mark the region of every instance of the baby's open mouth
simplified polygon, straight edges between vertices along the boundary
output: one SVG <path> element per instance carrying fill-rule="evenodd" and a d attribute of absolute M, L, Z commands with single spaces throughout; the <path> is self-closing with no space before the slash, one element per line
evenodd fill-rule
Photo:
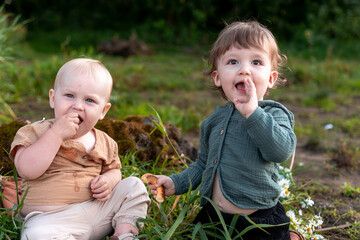
<path fill-rule="evenodd" d="M 79 123 L 77 124 L 81 124 L 83 121 L 83 119 L 79 116 L 78 115 Z"/>

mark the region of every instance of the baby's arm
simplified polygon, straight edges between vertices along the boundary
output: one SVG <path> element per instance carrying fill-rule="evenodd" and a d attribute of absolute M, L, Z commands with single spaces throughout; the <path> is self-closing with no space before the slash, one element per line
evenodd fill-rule
<path fill-rule="evenodd" d="M 118 169 L 111 169 L 96 177 L 91 181 L 91 185 L 90 185 L 92 193 L 93 193 L 93 197 L 99 200 L 100 201 L 104 201 L 108 200 L 113 189 L 116 185 L 121 179 L 122 178 L 121 171 Z"/>
<path fill-rule="evenodd" d="M 54 122 L 53 126 L 48 130 L 35 142 L 31 145 L 27 147 L 22 146 L 17 149 L 14 161 L 17 170 L 19 174 L 22 178 L 31 180 L 40 177 L 48 168 L 52 162 L 61 145 L 63 141 L 70 138 L 75 135 L 78 128 L 79 128 L 78 123 L 79 123 L 78 114 L 74 113 L 70 113 L 65 115 Z"/>

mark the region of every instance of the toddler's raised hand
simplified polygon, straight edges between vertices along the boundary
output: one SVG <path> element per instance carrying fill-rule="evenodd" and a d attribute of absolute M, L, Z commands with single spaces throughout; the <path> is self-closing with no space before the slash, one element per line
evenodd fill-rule
<path fill-rule="evenodd" d="M 104 201 L 108 200 L 112 191 L 110 186 L 110 182 L 107 176 L 105 175 L 98 175 L 98 176 L 94 178 L 91 182 L 90 187 L 93 194 L 93 197 L 100 201 Z"/>
<path fill-rule="evenodd" d="M 246 95 L 244 96 L 234 98 L 234 103 L 237 110 L 246 118 L 247 118 L 255 111 L 258 106 L 258 100 L 256 92 L 256 88 L 253 82 L 249 78 L 245 78 L 244 80 Z"/>
<path fill-rule="evenodd" d="M 74 113 L 69 113 L 64 115 L 57 119 L 55 121 L 51 129 L 54 131 L 64 140 L 70 139 L 76 134 L 79 127 L 79 122 L 80 122 L 78 114 L 73 112 Z"/>

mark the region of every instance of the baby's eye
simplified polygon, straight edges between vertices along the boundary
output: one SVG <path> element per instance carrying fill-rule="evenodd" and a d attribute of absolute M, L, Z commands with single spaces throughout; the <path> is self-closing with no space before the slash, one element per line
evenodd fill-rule
<path fill-rule="evenodd" d="M 65 94 L 65 96 L 69 98 L 73 98 L 74 97 L 73 94 Z"/>
<path fill-rule="evenodd" d="M 229 65 L 234 65 L 238 63 L 238 61 L 234 59 L 230 59 L 228 62 Z"/>
<path fill-rule="evenodd" d="M 259 66 L 257 65 L 262 65 L 262 62 L 259 60 L 253 60 L 252 63 L 254 65 Z"/>
<path fill-rule="evenodd" d="M 94 99 L 88 98 L 84 101 L 91 103 L 94 103 L 96 101 L 92 100 Z"/>

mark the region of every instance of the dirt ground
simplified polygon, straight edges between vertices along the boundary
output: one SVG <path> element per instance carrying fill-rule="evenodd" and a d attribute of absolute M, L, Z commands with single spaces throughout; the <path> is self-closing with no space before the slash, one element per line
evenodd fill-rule
<path fill-rule="evenodd" d="M 344 106 L 340 104 L 334 111 L 327 112 L 315 107 L 304 107 L 299 104 L 288 104 L 284 103 L 295 115 L 296 124 L 303 126 L 314 126 L 312 131 L 316 131 L 314 135 L 319 134 L 318 140 L 314 142 L 307 137 L 298 136 L 293 175 L 295 181 L 299 186 L 303 186 L 309 193 L 315 203 L 315 207 L 321 214 L 324 221 L 323 230 L 328 229 L 330 230 L 318 232 L 323 235 L 328 239 L 334 240 L 347 239 L 360 239 L 359 231 L 358 229 L 356 235 L 346 234 L 347 228 L 345 227 L 347 223 L 353 223 L 360 220 L 360 207 L 359 194 L 352 197 L 344 196 L 344 191 L 343 184 L 347 184 L 356 188 L 360 187 L 359 155 L 335 154 L 340 150 L 347 150 L 358 148 L 360 141 L 359 137 L 342 131 L 338 124 L 352 116 L 360 116 L 359 99 L 355 97 L 353 107 Z M 326 130 L 330 123 L 333 127 Z"/>
<path fill-rule="evenodd" d="M 320 232 L 329 239 L 356 239 L 342 234 L 347 229 L 340 227 L 347 223 L 353 223 L 355 220 L 360 221 L 360 196 L 354 197 L 347 197 L 342 194 L 343 190 L 342 185 L 346 183 L 358 188 L 360 187 L 360 172 L 359 167 L 351 166 L 338 167 L 333 160 L 334 156 L 329 149 L 338 148 L 341 139 L 349 139 L 358 146 L 360 139 L 352 138 L 335 128 L 326 131 L 325 139 L 321 139 L 319 146 L 313 146 L 309 145 L 309 140 L 305 137 L 298 137 L 298 141 L 296 151 L 293 176 L 296 183 L 303 186 L 309 193 L 314 201 L 317 212 L 321 211 L 324 221 L 323 228 L 333 228 L 332 230 Z M 359 107 L 352 108 L 340 107 L 334 112 L 324 112 L 317 108 L 311 107 L 303 107 L 297 104 L 283 104 L 295 114 L 296 124 L 304 126 L 313 124 L 322 127 L 334 120 L 355 114 L 360 115 Z M 20 119 L 32 121 L 40 120 L 44 116 L 52 116 L 52 112 L 47 103 L 41 104 L 30 101 L 24 101 L 24 103 L 11 106 Z M 198 147 L 198 131 L 184 133 L 183 137 Z M 360 98 L 356 100 L 358 104 L 355 106 L 360 106 Z M 359 163 L 359 159 L 356 159 Z"/>

